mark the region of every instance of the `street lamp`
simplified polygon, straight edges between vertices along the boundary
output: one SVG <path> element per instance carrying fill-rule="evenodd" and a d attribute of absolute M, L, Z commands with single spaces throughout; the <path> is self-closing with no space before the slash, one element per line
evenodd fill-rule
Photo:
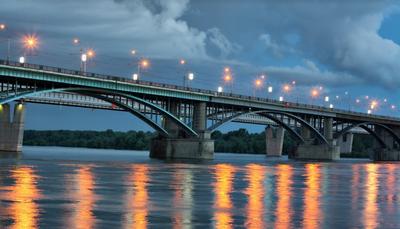
<path fill-rule="evenodd" d="M 0 30 L 5 30 L 6 29 L 6 25 L 2 23 L 1 25 L 0 23 Z"/>
<path fill-rule="evenodd" d="M 85 53 L 81 54 L 81 72 L 82 70 L 85 74 L 86 70 L 87 55 L 88 54 Z"/>
<path fill-rule="evenodd" d="M 283 102 L 284 99 L 283 96 L 280 96 L 279 99 L 280 102 Z"/>
<path fill-rule="evenodd" d="M 24 64 L 25 62 L 25 57 L 23 56 L 22 55 L 19 59 L 19 63 Z"/>
<path fill-rule="evenodd" d="M 30 50 L 34 50 L 38 47 L 39 43 L 38 39 L 36 35 L 30 34 L 31 35 L 26 35 L 24 36 L 22 41 L 23 43 L 24 48 Z"/>
<path fill-rule="evenodd" d="M 73 41 L 72 41 L 74 45 L 79 45 L 80 41 L 78 38 L 73 38 Z"/>
<path fill-rule="evenodd" d="M 312 106 L 314 103 L 314 99 L 318 97 L 319 95 L 319 90 L 318 90 L 314 88 L 315 89 L 312 89 L 310 93 L 311 94 L 312 102 Z"/>
<path fill-rule="evenodd" d="M 139 75 L 136 73 L 135 72 L 132 76 L 132 78 L 135 82 L 136 81 L 139 79 Z"/>
<path fill-rule="evenodd" d="M 189 81 L 189 82 L 194 80 L 194 73 L 190 72 L 189 72 L 187 76 L 187 78 Z M 185 79 L 184 85 L 185 87 L 188 86 L 190 86 L 185 84 L 189 84 L 186 80 L 186 76 Z"/>
<path fill-rule="evenodd" d="M 149 60 L 145 59 L 141 59 L 138 63 L 137 68 L 137 74 L 140 75 L 141 69 L 145 69 L 149 67 L 150 65 L 150 64 Z"/>
<path fill-rule="evenodd" d="M 267 93 L 272 93 L 273 91 L 273 87 L 272 86 L 268 86 L 267 91 L 269 92 Z"/>
<path fill-rule="evenodd" d="M 217 89 L 218 94 L 219 93 L 222 93 L 223 91 L 223 87 L 219 86 Z"/>

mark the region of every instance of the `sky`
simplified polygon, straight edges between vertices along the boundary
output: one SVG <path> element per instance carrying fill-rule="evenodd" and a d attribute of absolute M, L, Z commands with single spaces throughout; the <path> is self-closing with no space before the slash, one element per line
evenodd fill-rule
<path fill-rule="evenodd" d="M 88 71 L 130 77 L 135 72 L 138 59 L 147 57 L 150 61 L 150 68 L 141 73 L 140 78 L 151 81 L 182 84 L 184 74 L 190 70 L 196 76 L 190 86 L 215 90 L 220 84 L 226 91 L 229 87 L 223 83 L 223 68 L 230 67 L 233 77 L 232 91 L 236 93 L 275 98 L 282 96 L 287 100 L 324 105 L 323 97 L 328 96 L 335 107 L 366 112 L 372 99 L 380 102 L 374 113 L 398 116 L 400 104 L 398 88 L 400 84 L 400 33 L 399 28 L 400 10 L 398 1 L 380 0 L 247 0 L 68 0 L 0 0 L 0 23 L 7 24 L 7 30 L 0 32 L 0 56 L 7 56 L 7 37 L 12 40 L 10 57 L 15 60 L 24 53 L 20 40 L 26 34 L 35 34 L 40 42 L 38 49 L 26 58 L 28 62 L 75 69 L 79 68 L 79 49 L 94 49 L 97 56 L 88 64 Z M 27 110 L 26 129 L 81 129 L 150 130 L 147 126 L 128 114 L 115 112 L 30 104 Z M 289 94 L 282 92 L 282 85 L 293 82 L 297 82 Z M 320 96 L 315 99 L 310 99 L 310 89 L 321 87 Z M 263 88 L 254 88 L 254 81 L 264 74 Z M 244 127 L 259 131 L 262 127 L 249 127 L 240 125 L 228 125 L 224 130 Z M 72 38 L 79 38 L 80 46 L 73 45 Z M 266 91 L 267 86 L 274 86 L 274 92 L 270 94 Z M 178 61 L 182 58 L 186 60 L 185 66 L 180 66 Z M 137 51 L 136 57 L 131 55 L 132 48 Z"/>

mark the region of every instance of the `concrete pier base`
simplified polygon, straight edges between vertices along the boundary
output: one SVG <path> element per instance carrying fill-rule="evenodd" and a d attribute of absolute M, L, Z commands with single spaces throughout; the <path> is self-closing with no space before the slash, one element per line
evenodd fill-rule
<path fill-rule="evenodd" d="M 266 139 L 266 155 L 269 156 L 276 157 L 280 157 L 282 154 L 284 135 L 285 131 L 283 127 L 274 128 L 269 126 L 265 129 Z"/>
<path fill-rule="evenodd" d="M 347 133 L 340 137 L 339 136 L 338 143 L 339 147 L 340 145 L 340 153 L 347 154 L 353 153 L 352 152 L 352 148 L 354 135 L 351 133 Z"/>
<path fill-rule="evenodd" d="M 400 150 L 392 149 L 376 148 L 378 149 L 374 149 L 373 152 L 370 153 L 370 159 L 376 161 L 400 161 Z"/>
<path fill-rule="evenodd" d="M 24 120 L 25 106 L 22 104 L 16 104 L 14 110 L 13 120 L 11 122 L 10 115 L 10 107 L 7 103 L 3 105 L 0 105 L 0 154 L 3 154 L 9 156 L 14 153 L 17 154 L 22 151 L 23 136 L 24 128 Z"/>
<path fill-rule="evenodd" d="M 340 158 L 340 147 L 337 146 L 319 145 L 303 144 L 305 145 L 299 145 L 294 155 L 294 159 L 303 160 L 339 160 Z"/>
<path fill-rule="evenodd" d="M 150 146 L 150 158 L 167 159 L 213 159 L 214 155 L 214 140 L 208 139 L 171 139 L 163 138 L 159 139 L 152 139 Z"/>

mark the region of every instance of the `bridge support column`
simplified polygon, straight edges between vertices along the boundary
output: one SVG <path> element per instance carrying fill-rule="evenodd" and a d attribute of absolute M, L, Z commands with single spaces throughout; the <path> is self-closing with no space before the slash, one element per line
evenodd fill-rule
<path fill-rule="evenodd" d="M 280 127 L 274 128 L 270 126 L 267 126 L 265 130 L 266 138 L 266 155 L 269 156 L 273 156 L 280 157 L 282 154 L 284 135 L 285 131 L 283 127 Z"/>
<path fill-rule="evenodd" d="M 375 127 L 375 132 L 383 141 L 386 146 L 386 148 L 380 145 L 376 142 L 375 141 L 375 146 L 372 152 L 370 152 L 370 159 L 376 161 L 400 161 L 400 151 L 399 146 L 395 144 L 394 139 L 393 137 L 382 128 L 378 126 Z M 397 132 L 396 130 L 395 133 Z"/>
<path fill-rule="evenodd" d="M 340 150 L 336 143 L 336 142 L 333 138 L 333 118 L 324 118 L 324 136 L 327 140 L 329 144 L 323 143 L 316 143 L 315 139 L 311 138 L 309 131 L 302 131 L 302 136 L 306 142 L 298 146 L 297 150 L 294 156 L 295 159 L 306 160 L 336 160 L 340 159 Z"/>
<path fill-rule="evenodd" d="M 352 147 L 354 135 L 353 133 L 345 133 L 347 134 L 343 134 L 338 140 L 338 144 L 340 148 L 340 153 L 344 154 L 348 154 L 352 152 Z"/>
<path fill-rule="evenodd" d="M 15 104 L 13 118 L 12 123 L 10 117 L 10 108 L 9 104 L 0 105 L 0 154 L 19 154 L 22 150 L 23 137 L 24 127 L 24 120 L 25 106 L 20 103 Z"/>
<path fill-rule="evenodd" d="M 214 140 L 211 139 L 211 135 L 206 129 L 206 102 L 199 102 L 194 106 L 193 129 L 199 134 L 199 138 L 184 138 L 178 135 L 174 136 L 170 138 L 158 138 L 152 139 L 150 147 L 150 158 L 169 159 L 213 159 L 214 153 Z M 174 124 L 176 128 L 179 128 Z"/>

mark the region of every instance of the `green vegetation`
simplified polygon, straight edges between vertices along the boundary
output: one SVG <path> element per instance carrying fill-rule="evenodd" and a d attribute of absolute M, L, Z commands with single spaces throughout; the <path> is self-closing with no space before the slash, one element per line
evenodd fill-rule
<path fill-rule="evenodd" d="M 148 150 L 150 139 L 157 135 L 152 132 L 135 131 L 119 132 L 110 130 L 102 131 L 71 131 L 67 130 L 45 131 L 28 130 L 24 132 L 24 145 L 39 146 L 52 146 L 75 147 L 94 148 L 117 149 L 144 150 Z M 215 152 L 244 153 L 252 153 L 265 154 L 265 133 L 250 133 L 245 129 L 240 129 L 226 133 L 216 131 L 212 134 L 212 138 L 215 139 Z M 373 139 L 371 136 L 363 135 L 354 135 L 353 149 L 354 153 L 345 155 L 347 157 L 368 157 L 367 150 L 372 147 Z M 285 134 L 283 152 L 284 155 L 293 150 L 296 146 L 296 142 L 287 134 Z"/>
<path fill-rule="evenodd" d="M 146 150 L 148 149 L 150 139 L 156 135 L 151 132 L 136 131 L 120 132 L 116 132 L 111 130 L 101 131 L 71 131 L 67 130 L 47 131 L 42 131 L 28 130 L 24 132 L 24 145 L 39 146 L 52 146 L 75 147 L 93 148 L 116 149 Z"/>

